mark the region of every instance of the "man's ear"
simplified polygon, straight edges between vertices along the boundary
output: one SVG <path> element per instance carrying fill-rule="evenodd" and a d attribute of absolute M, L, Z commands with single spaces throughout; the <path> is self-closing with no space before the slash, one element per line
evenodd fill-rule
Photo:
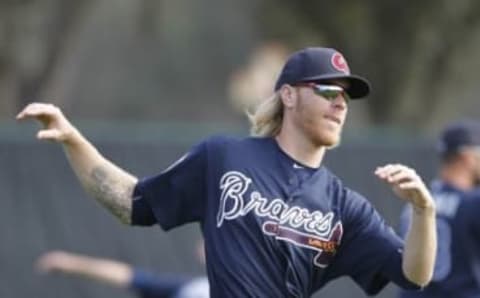
<path fill-rule="evenodd" d="M 293 87 L 291 85 L 285 84 L 279 89 L 280 99 L 282 100 L 283 104 L 286 108 L 292 108 L 296 106 L 298 97 L 297 90 Z"/>

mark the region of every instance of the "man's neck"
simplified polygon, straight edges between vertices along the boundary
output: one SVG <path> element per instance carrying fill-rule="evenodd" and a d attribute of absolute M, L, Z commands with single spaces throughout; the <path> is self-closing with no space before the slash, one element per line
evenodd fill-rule
<path fill-rule="evenodd" d="M 295 160 L 309 167 L 316 168 L 320 166 L 323 160 L 326 148 L 316 146 L 304 136 L 300 133 L 288 133 L 283 128 L 275 138 L 278 144 L 283 151 Z"/>

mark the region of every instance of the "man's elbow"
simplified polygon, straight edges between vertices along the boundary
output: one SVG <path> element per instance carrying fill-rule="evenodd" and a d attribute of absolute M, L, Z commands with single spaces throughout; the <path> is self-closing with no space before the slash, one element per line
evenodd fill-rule
<path fill-rule="evenodd" d="M 132 221 L 130 216 L 127 216 L 123 217 L 119 217 L 118 219 L 120 223 L 126 226 L 132 226 Z"/>
<path fill-rule="evenodd" d="M 430 270 L 419 270 L 418 266 L 415 267 L 417 268 L 411 268 L 414 270 L 409 270 L 408 268 L 404 268 L 404 274 L 405 276 L 410 282 L 415 284 L 422 288 L 428 285 L 430 282 L 433 276 L 433 268 Z"/>

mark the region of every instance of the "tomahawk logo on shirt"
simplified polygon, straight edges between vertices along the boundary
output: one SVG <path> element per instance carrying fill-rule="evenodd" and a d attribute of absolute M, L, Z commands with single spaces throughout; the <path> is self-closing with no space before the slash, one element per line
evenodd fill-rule
<path fill-rule="evenodd" d="M 317 210 L 312 211 L 308 209 L 297 206 L 291 206 L 286 203 L 281 198 L 270 199 L 265 197 L 257 191 L 253 191 L 247 194 L 247 191 L 252 180 L 241 172 L 235 171 L 229 171 L 222 176 L 220 183 L 221 196 L 217 218 L 217 228 L 221 227 L 225 220 L 232 220 L 252 213 L 258 217 L 265 218 L 262 228 L 264 234 L 275 237 L 279 240 L 287 241 L 295 245 L 311 249 L 319 252 L 314 259 L 314 264 L 320 267 L 327 267 L 329 257 L 335 253 L 337 248 L 340 243 L 343 233 L 342 223 L 338 221 L 334 224 L 334 215 L 332 211 L 325 214 Z"/>

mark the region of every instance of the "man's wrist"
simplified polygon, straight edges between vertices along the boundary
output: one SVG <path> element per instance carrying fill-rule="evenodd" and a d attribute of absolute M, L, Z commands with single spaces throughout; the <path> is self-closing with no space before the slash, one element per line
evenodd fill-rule
<path fill-rule="evenodd" d="M 435 204 L 433 200 L 429 200 L 427 201 L 420 205 L 421 204 L 412 204 L 412 206 L 414 213 L 415 214 L 424 216 L 425 215 L 435 215 L 436 209 L 436 208 Z"/>

